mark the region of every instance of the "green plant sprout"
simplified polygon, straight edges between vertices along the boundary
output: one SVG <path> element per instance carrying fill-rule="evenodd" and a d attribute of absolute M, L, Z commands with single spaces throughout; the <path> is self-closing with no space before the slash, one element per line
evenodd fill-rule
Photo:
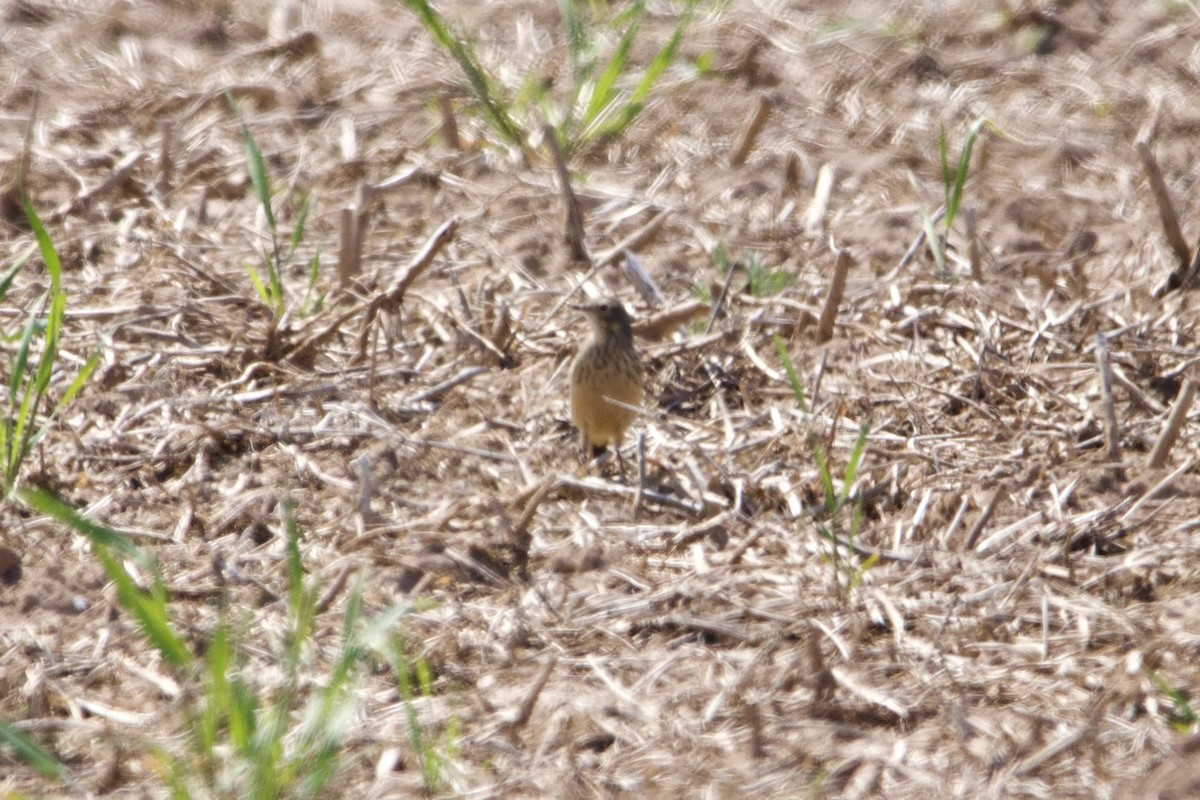
<path fill-rule="evenodd" d="M 785 270 L 768 268 L 757 253 L 752 253 L 746 257 L 744 263 L 732 260 L 725 242 L 721 239 L 712 251 L 713 262 L 720 274 L 727 277 L 732 269 L 740 266 L 744 268 L 747 279 L 746 288 L 753 297 L 764 298 L 778 295 L 794 281 L 795 275 Z"/>
<path fill-rule="evenodd" d="M 454 760 L 459 733 L 456 719 L 452 719 L 444 736 L 440 741 L 434 741 L 426 736 L 420 724 L 414 703 L 418 695 L 428 699 L 434 696 L 432 672 L 426 660 L 420 657 L 411 665 L 406 657 L 402 639 L 393 636 L 392 647 L 384 654 L 398 680 L 400 694 L 405 707 L 408 738 L 420 764 L 424 789 L 427 794 L 434 794 L 443 787 L 445 767 Z"/>
<path fill-rule="evenodd" d="M 797 404 L 797 408 L 804 412 L 808 411 L 807 401 L 804 389 L 793 362 L 785 341 L 781 336 L 775 334 L 774 341 L 777 352 L 783 365 Z"/>
<path fill-rule="evenodd" d="M 401 0 L 420 21 L 438 45 L 449 53 L 465 76 L 468 91 L 481 108 L 482 117 L 502 142 L 527 153 L 529 132 L 539 126 L 531 113 L 534 108 L 552 124 L 565 158 L 589 143 L 617 138 L 637 119 L 668 68 L 674 61 L 685 32 L 691 24 L 702 0 L 688 0 L 672 34 L 643 69 L 636 69 L 630 56 L 647 13 L 644 0 L 638 0 L 616 15 L 606 16 L 607 4 L 574 0 L 558 0 L 568 50 L 571 82 L 563 98 L 551 97 L 552 82 L 527 75 L 515 100 L 482 62 L 469 38 L 455 31 L 429 0 Z"/>
<path fill-rule="evenodd" d="M 343 618 L 340 648 L 328 674 L 314 676 L 307 656 L 318 613 L 320 586 L 305 579 L 295 505 L 290 499 L 284 505 L 287 546 L 287 630 L 279 660 L 283 666 L 282 685 L 265 689 L 248 680 L 248 636 L 238 631 L 225 608 L 200 657 L 193 654 L 172 618 L 169 597 L 154 560 L 124 536 L 89 520 L 43 489 L 20 489 L 20 501 L 85 536 L 116 588 L 121 603 L 137 622 L 143 636 L 188 690 L 183 696 L 185 753 L 169 752 L 160 744 L 148 743 L 157 772 L 174 799 L 233 797 L 260 799 L 325 796 L 339 768 L 345 741 L 357 709 L 355 687 L 372 654 L 382 654 L 403 684 L 402 664 L 389 644 L 409 606 L 395 606 L 364 624 L 362 581 L 351 592 Z M 52 753 L 8 724 L 0 721 L 0 741 L 45 776 L 69 782 L 67 770 Z M 145 575 L 143 589 L 125 565 L 135 562 Z M 431 684 L 426 680 L 421 691 L 432 694 Z"/>
<path fill-rule="evenodd" d="M 84 364 L 45 418 L 38 425 L 38 414 L 58 368 L 59 344 L 64 324 L 67 296 L 62 286 L 62 273 L 60 259 L 49 235 L 28 198 L 23 196 L 25 214 L 34 232 L 51 284 L 47 292 L 33 307 L 23 331 L 8 341 L 17 341 L 17 349 L 11 361 L 5 414 L 0 423 L 0 453 L 4 496 L 9 497 L 17 487 L 22 467 L 31 452 L 47 434 L 52 424 L 82 389 L 100 361 L 100 352 L 94 353 Z M 34 252 L 31 247 L 0 280 L 0 300 L 6 297 L 17 275 Z M 34 365 L 34 350 L 41 351 Z M 47 316 L 40 316 L 48 306 Z"/>
<path fill-rule="evenodd" d="M 226 88 L 226 97 L 241 129 L 250 178 L 264 215 L 271 236 L 270 251 L 262 254 L 262 263 L 265 276 L 252 264 L 246 261 L 245 268 L 249 278 L 261 300 L 269 309 L 278 323 L 286 311 L 287 300 L 282 278 L 284 266 L 291 263 L 303 239 L 311 203 L 311 195 L 305 194 L 300 195 L 300 206 L 286 252 L 282 251 L 277 220 L 273 211 L 270 186 L 264 158 L 245 122 L 241 117 L 232 93 Z M 307 286 L 299 310 L 300 316 L 307 317 L 319 311 L 323 304 L 324 295 L 314 296 L 320 273 L 320 249 L 318 248 L 309 265 Z"/>
<path fill-rule="evenodd" d="M 842 585 L 847 592 L 861 584 L 866 574 L 878 561 L 878 555 L 874 554 L 860 562 L 851 550 L 844 561 L 841 554 L 845 541 L 852 546 L 857 538 L 864 512 L 863 499 L 861 495 L 853 501 L 848 526 L 840 521 L 850 501 L 850 494 L 866 451 L 867 440 L 870 428 L 870 420 L 864 420 L 846 466 L 839 492 L 835 488 L 832 472 L 825 450 L 815 439 L 810 444 L 824 490 L 826 521 L 816 523 L 819 533 L 828 543 L 833 567 L 840 576 Z M 845 537 L 839 535 L 844 525 Z"/>
<path fill-rule="evenodd" d="M 970 125 L 956 164 L 952 166 L 950 158 L 948 138 L 944 126 L 939 131 L 939 150 L 944 192 L 944 202 L 940 212 L 943 230 L 940 235 L 937 230 L 937 214 L 931 215 L 926 209 L 922 209 L 923 228 L 928 246 L 934 258 L 939 274 L 947 274 L 945 246 L 955 221 L 961 209 L 970 162 L 975 144 L 984 127 L 997 130 L 987 118 L 978 118 Z M 917 179 L 910 174 L 915 189 Z"/>
<path fill-rule="evenodd" d="M 1174 713 L 1169 715 L 1164 712 L 1165 716 L 1176 731 L 1183 734 L 1194 732 L 1200 720 L 1200 716 L 1192 706 L 1188 693 L 1184 690 L 1171 685 L 1158 671 L 1147 669 L 1148 675 L 1161 691 L 1171 699 Z"/>

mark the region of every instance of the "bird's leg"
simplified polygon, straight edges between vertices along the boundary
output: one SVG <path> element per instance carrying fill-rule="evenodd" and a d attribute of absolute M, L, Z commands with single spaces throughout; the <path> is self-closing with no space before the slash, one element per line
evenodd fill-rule
<path fill-rule="evenodd" d="M 623 483 L 627 483 L 628 481 L 624 463 L 620 450 L 619 445 L 614 444 L 613 449 L 617 456 L 618 464 L 621 478 Z"/>

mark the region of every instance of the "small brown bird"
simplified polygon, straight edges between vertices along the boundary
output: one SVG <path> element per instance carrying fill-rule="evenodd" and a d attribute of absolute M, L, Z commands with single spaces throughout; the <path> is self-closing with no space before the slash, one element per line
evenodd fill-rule
<path fill-rule="evenodd" d="M 634 346 L 630 315 L 618 300 L 606 299 L 593 304 L 572 306 L 587 317 L 592 327 L 592 338 L 577 354 L 570 370 L 570 395 L 572 419 L 579 430 L 585 457 L 599 457 L 609 445 L 616 451 L 620 462 L 619 444 L 622 436 L 637 415 L 630 406 L 639 406 L 643 399 L 643 371 Z"/>

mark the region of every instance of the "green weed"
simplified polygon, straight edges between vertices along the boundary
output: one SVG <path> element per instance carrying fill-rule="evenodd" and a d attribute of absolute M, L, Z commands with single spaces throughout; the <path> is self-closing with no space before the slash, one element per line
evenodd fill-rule
<path fill-rule="evenodd" d="M 0 745 L 6 746 L 19 760 L 29 764 L 44 777 L 65 782 L 68 776 L 64 765 L 50 752 L 10 723 L 0 719 Z"/>
<path fill-rule="evenodd" d="M 311 196 L 304 194 L 299 197 L 300 205 L 286 251 L 284 251 L 280 240 L 278 223 L 272 207 L 272 195 L 264 158 L 246 124 L 241 117 L 232 94 L 227 88 L 226 93 L 228 102 L 240 125 L 250 177 L 270 232 L 270 252 L 263 252 L 261 259 L 262 271 L 247 261 L 245 268 L 254 289 L 277 321 L 284 316 L 288 302 L 282 277 L 284 269 L 291 263 L 303 239 L 311 204 Z M 298 310 L 301 317 L 316 313 L 323 305 L 324 295 L 315 295 L 320 272 L 320 252 L 319 247 L 309 265 L 307 286 Z"/>
<path fill-rule="evenodd" d="M 721 274 L 727 277 L 732 269 L 740 267 L 745 270 L 747 282 L 746 289 L 753 297 L 762 298 L 778 295 L 795 280 L 795 275 L 785 270 L 768 268 L 757 253 L 752 253 L 742 261 L 735 261 L 731 259 L 726 243 L 722 240 L 713 248 L 712 255 L 714 265 Z"/>
<path fill-rule="evenodd" d="M 9 497 L 17 486 L 23 465 L 33 449 L 45 437 L 54 421 L 80 392 L 99 363 L 100 353 L 94 353 L 84 364 L 58 400 L 40 422 L 38 418 L 53 379 L 59 371 L 58 348 L 64 324 L 67 296 L 62 284 L 62 272 L 59 257 L 51 239 L 28 198 L 23 198 L 25 214 L 34 232 L 41 255 L 51 282 L 48 291 L 33 307 L 22 332 L 7 339 L 18 346 L 11 360 L 5 413 L 0 423 L 0 454 L 4 496 Z M 0 280 L 0 301 L 6 296 L 17 276 L 34 252 L 31 247 Z"/>
<path fill-rule="evenodd" d="M 927 243 L 934 258 L 940 275 L 948 275 L 945 247 L 954 223 L 962 207 L 965 186 L 968 175 L 970 162 L 977 138 L 984 127 L 995 128 L 990 121 L 984 118 L 978 118 L 969 126 L 965 140 L 956 163 L 951 163 L 948 138 L 944 127 L 939 130 L 939 151 L 944 193 L 944 202 L 941 210 L 942 232 L 938 233 L 936 216 L 922 210 L 923 224 Z"/>
<path fill-rule="evenodd" d="M 420 724 L 414 703 L 417 697 L 430 698 L 434 696 L 432 672 L 426 660 L 420 657 L 410 664 L 405 655 L 403 644 L 399 637 L 393 637 L 392 646 L 384 654 L 397 678 L 401 697 L 405 707 L 408 736 L 410 744 L 420 763 L 424 788 L 427 794 L 434 794 L 443 787 L 445 767 L 454 760 L 459 733 L 456 719 L 452 720 L 444 736 L 437 742 L 426 735 Z"/>
<path fill-rule="evenodd" d="M 157 650 L 183 686 L 191 687 L 183 696 L 186 753 L 170 752 L 161 744 L 149 743 L 161 779 L 175 799 L 237 797 L 264 800 L 271 798 L 325 796 L 339 768 L 345 739 L 357 708 L 355 689 L 362 670 L 377 653 L 389 661 L 403 685 L 405 664 L 393 646 L 395 629 L 409 608 L 397 605 L 364 624 L 362 582 L 351 592 L 343 619 L 339 651 L 327 674 L 314 675 L 310 658 L 320 587 L 306 580 L 300 549 L 301 534 L 292 501 L 285 506 L 287 549 L 287 627 L 281 651 L 274 654 L 281 665 L 282 683 L 263 689 L 250 681 L 249 636 L 226 608 L 205 644 L 203 657 L 194 655 L 172 619 L 169 598 L 154 561 L 142 550 L 114 530 L 93 523 L 44 490 L 22 489 L 17 493 L 22 502 L 85 536 L 116 588 L 122 605 L 135 618 L 146 641 Z M 8 725 L 0 725 L 0 740 L 44 775 L 65 781 L 65 770 L 52 754 Z M 140 586 L 125 564 L 137 564 L 146 585 Z M 433 694 L 430 681 L 421 683 L 423 693 Z M 445 762 L 438 761 L 432 776 L 439 776 Z"/>
<path fill-rule="evenodd" d="M 775 346 L 784 368 L 797 403 L 797 408 L 804 412 L 808 411 L 806 396 L 804 389 L 795 367 L 786 343 L 781 336 L 775 335 L 774 340 Z"/>
<path fill-rule="evenodd" d="M 853 545 L 857 538 L 864 512 L 863 499 L 860 495 L 851 504 L 850 495 L 865 454 L 870 422 L 866 419 L 860 427 L 859 433 L 842 477 L 840 492 L 836 489 L 830 464 L 823 446 L 814 440 L 810 443 L 825 495 L 825 520 L 816 524 L 822 538 L 828 543 L 830 559 L 844 589 L 849 591 L 861 584 L 866 574 L 878 562 L 878 555 L 873 555 L 863 560 L 845 546 L 844 541 Z M 842 521 L 849 507 L 849 521 Z"/>
<path fill-rule="evenodd" d="M 637 68 L 630 57 L 647 13 L 644 0 L 638 0 L 622 11 L 611 15 L 606 4 L 576 0 L 558 0 L 569 60 L 570 85 L 561 96 L 554 93 L 554 81 L 527 74 L 515 98 L 483 64 L 469 38 L 455 30 L 428 0 L 402 0 L 421 22 L 435 41 L 453 57 L 466 79 L 467 89 L 480 107 L 483 118 L 502 142 L 523 152 L 527 150 L 529 132 L 540 125 L 536 118 L 540 114 L 551 123 L 565 158 L 589 143 L 619 137 L 639 116 L 666 71 L 675 60 L 685 32 L 691 24 L 702 0 L 688 0 L 671 35 L 645 67 Z"/>
<path fill-rule="evenodd" d="M 1183 689 L 1171 685 L 1158 671 L 1148 670 L 1149 676 L 1159 689 L 1171 699 L 1174 713 L 1164 715 L 1178 732 L 1186 734 L 1194 732 L 1200 720 L 1200 716 L 1192 706 L 1189 694 Z"/>

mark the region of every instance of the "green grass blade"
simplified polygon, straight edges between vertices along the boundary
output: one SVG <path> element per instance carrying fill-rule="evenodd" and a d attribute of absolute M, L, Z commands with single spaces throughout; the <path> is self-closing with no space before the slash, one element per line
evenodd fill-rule
<path fill-rule="evenodd" d="M 28 451 L 37 446 L 48 433 L 52 424 L 57 418 L 70 404 L 86 384 L 91 375 L 99 365 L 101 358 L 101 353 L 97 352 L 91 356 L 78 373 L 46 419 L 44 424 L 30 437 L 25 450 Z M 1 447 L 0 452 L 4 452 Z"/>
<path fill-rule="evenodd" d="M 26 378 L 26 372 L 31 345 L 34 336 L 41 326 L 35 312 L 31 312 L 29 320 L 23 332 L 22 337 L 13 361 L 9 384 L 9 407 L 15 406 L 18 400 L 21 385 Z"/>
<path fill-rule="evenodd" d="M 36 245 L 31 245 L 17 260 L 12 268 L 0 280 L 0 300 L 4 300 L 16 277 L 28 262 L 34 252 L 38 249 Z"/>
<path fill-rule="evenodd" d="M 845 502 L 857 477 L 858 470 L 864 456 L 870 427 L 870 420 L 868 419 L 861 424 L 858 436 L 847 465 L 842 491 L 838 501 L 839 506 Z"/>
<path fill-rule="evenodd" d="M 233 674 L 230 683 L 228 706 L 229 737 L 231 742 L 239 751 L 248 752 L 253 748 L 258 731 L 257 718 L 259 700 L 249 685 L 238 674 Z"/>
<path fill-rule="evenodd" d="M 944 125 L 939 129 L 939 153 L 943 176 L 944 200 L 947 207 L 949 207 L 951 194 L 955 176 L 951 171 L 949 160 L 949 150 L 948 139 Z"/>
<path fill-rule="evenodd" d="M 67 778 L 65 768 L 52 753 L 7 721 L 0 719 L 0 744 L 7 745 L 14 753 L 17 759 L 30 765 L 44 777 L 59 780 Z"/>
<path fill-rule="evenodd" d="M 774 338 L 775 345 L 797 403 L 797 408 L 804 412 L 808 411 L 804 388 L 796 370 L 785 341 L 780 335 L 776 334 Z"/>
<path fill-rule="evenodd" d="M 945 230 L 950 231 L 961 205 L 963 192 L 975 143 L 983 127 L 989 123 L 986 118 L 978 118 L 969 127 L 966 139 L 959 159 L 952 189 L 949 193 L 946 205 Z"/>
<path fill-rule="evenodd" d="M 311 203 L 311 195 L 304 194 L 301 208 L 291 236 L 289 248 L 287 253 L 286 260 L 290 260 L 294 255 L 299 245 L 303 238 L 310 209 Z"/>
<path fill-rule="evenodd" d="M 152 563 L 145 553 L 127 538 L 109 528 L 92 522 L 62 501 L 43 489 L 31 488 L 18 491 L 17 498 L 32 508 L 64 524 L 87 537 L 94 544 L 118 552 L 124 557 L 136 561 L 140 566 L 147 567 Z"/>
<path fill-rule="evenodd" d="M 142 591 L 120 562 L 104 547 L 94 547 L 94 552 L 117 587 L 118 596 L 122 604 L 137 620 L 147 640 L 162 656 L 167 663 L 180 667 L 185 666 L 191 662 L 191 653 L 171 625 L 166 593 L 159 580 L 155 579 L 155 587 L 150 591 Z"/>
<path fill-rule="evenodd" d="M 33 418 L 36 412 L 36 404 L 38 396 L 34 391 L 32 386 L 27 386 L 19 409 L 16 415 L 9 465 L 11 476 L 8 487 L 11 488 L 22 463 L 30 450 L 30 441 Z"/>
<path fill-rule="evenodd" d="M 204 759 L 213 758 L 222 722 L 229 718 L 232 699 L 229 678 L 232 662 L 232 651 L 229 626 L 225 620 L 221 620 L 205 649 L 205 664 L 207 679 L 205 690 L 203 711 L 196 723 L 193 744 Z"/>
<path fill-rule="evenodd" d="M 921 209 L 922 225 L 927 245 L 934 257 L 939 274 L 945 274 L 946 268 L 946 262 L 941 239 L 936 230 L 933 217 L 922 204 Z M 921 187 L 915 173 L 909 171 L 908 176 L 914 191 L 919 196 L 921 192 Z"/>
<path fill-rule="evenodd" d="M 0 422 L 0 460 L 0 467 L 3 471 L 4 484 L 0 488 L 6 497 L 12 486 L 12 482 L 15 477 L 16 473 L 10 469 L 12 454 L 10 450 L 13 440 L 13 422 L 10 416 L 5 416 Z"/>
<path fill-rule="evenodd" d="M 315 626 L 317 595 L 316 588 L 306 588 L 304 584 L 305 573 L 300 545 L 302 535 L 296 513 L 296 500 L 288 496 L 284 502 L 284 508 L 287 558 L 288 604 L 291 625 L 289 646 L 285 661 L 285 668 L 290 681 L 294 679 L 300 666 L 303 648 Z"/>
<path fill-rule="evenodd" d="M 301 316 L 307 317 L 320 311 L 323 306 L 325 295 L 320 293 L 314 301 L 321 268 L 319 247 L 310 262 L 309 269 L 309 275 L 305 294 L 301 304 Z"/>
<path fill-rule="evenodd" d="M 266 285 L 262 280 L 260 275 L 256 268 L 248 262 L 245 262 L 244 266 L 253 285 L 263 303 L 269 307 L 273 306 L 272 305 L 270 293 Z"/>
<path fill-rule="evenodd" d="M 517 147 L 524 147 L 524 136 L 519 125 L 513 120 L 508 110 L 508 105 L 500 98 L 494 82 L 466 42 L 451 32 L 448 25 L 427 0 L 402 0 L 407 7 L 412 10 L 435 40 L 453 56 L 466 76 L 471 90 L 478 101 L 483 105 L 485 116 L 504 140 Z"/>
<path fill-rule="evenodd" d="M 287 573 L 290 603 L 294 610 L 302 606 L 305 590 L 303 582 L 304 572 L 302 556 L 299 545 L 301 536 L 296 515 L 296 504 L 293 498 L 289 497 L 284 500 L 285 523 L 286 531 Z"/>
<path fill-rule="evenodd" d="M 110 529 L 92 522 L 46 491 L 39 489 L 18 490 L 17 496 L 25 504 L 86 536 L 92 543 L 93 549 L 109 577 L 116 585 L 120 601 L 139 623 L 149 643 L 154 646 L 168 663 L 178 667 L 191 663 L 192 655 L 186 644 L 173 629 L 170 622 L 166 592 L 150 558 L 125 537 Z M 142 591 L 122 563 L 109 552 L 114 551 L 132 559 L 151 574 L 153 582 L 149 591 Z"/>
<path fill-rule="evenodd" d="M 270 191 L 264 159 L 255 141 L 246 124 L 242 119 L 232 92 L 227 88 L 225 93 L 231 108 L 238 120 L 242 133 L 251 180 L 272 233 L 277 229 L 276 221 L 271 207 Z"/>
<path fill-rule="evenodd" d="M 61 289 L 61 266 L 59 257 L 49 236 L 28 197 L 23 195 L 22 199 L 25 213 L 34 232 L 46 267 L 51 279 L 51 293 L 56 295 Z"/>
<path fill-rule="evenodd" d="M 98 352 L 92 355 L 80 370 L 64 394 L 59 400 L 50 418 L 52 420 L 68 406 L 83 388 L 87 381 L 100 363 L 102 354 Z"/>
<path fill-rule="evenodd" d="M 579 6 L 578 0 L 558 0 L 560 15 L 563 21 L 571 63 L 572 81 L 569 94 L 563 107 L 563 117 L 558 124 L 556 132 L 560 147 L 567 153 L 574 134 L 576 107 L 583 87 L 593 74 L 595 67 L 595 55 L 594 48 L 588 38 Z"/>
<path fill-rule="evenodd" d="M 837 512 L 837 498 L 827 457 L 822 446 L 814 441 L 812 449 L 814 458 L 816 462 L 819 476 L 824 490 L 826 511 L 831 515 Z"/>
<path fill-rule="evenodd" d="M 583 123 L 586 130 L 617 98 L 616 85 L 618 80 L 628 67 L 629 58 L 644 12 L 644 4 L 639 2 L 634 5 L 641 13 L 631 21 L 627 30 L 620 40 L 612 56 L 597 80 L 592 92 L 590 100 L 583 117 Z"/>
<path fill-rule="evenodd" d="M 618 113 L 600 131 L 601 137 L 609 137 L 619 135 L 634 121 L 644 108 L 644 103 L 668 66 L 672 63 L 685 31 L 690 26 L 698 0 L 692 0 L 688 5 L 680 21 L 669 40 L 659 51 L 651 62 L 626 103 Z"/>
<path fill-rule="evenodd" d="M 180 667 L 185 666 L 193 660 L 190 651 L 171 625 L 167 596 L 159 578 L 155 575 L 153 588 L 149 591 L 143 591 L 120 563 L 103 548 L 97 548 L 96 552 L 107 572 L 117 585 L 118 595 L 122 603 L 139 622 L 149 643 L 157 649 L 167 663 Z"/>
<path fill-rule="evenodd" d="M 270 297 L 270 306 L 272 310 L 277 317 L 282 316 L 284 309 L 284 292 L 280 272 L 273 261 L 268 260 L 267 265 L 268 283 L 267 287 Z"/>
<path fill-rule="evenodd" d="M 66 294 L 61 291 L 55 294 L 52 298 L 40 362 L 34 385 L 35 391 L 39 398 L 47 391 L 52 376 L 57 358 L 58 344 L 63 324 L 67 299 Z"/>
<path fill-rule="evenodd" d="M 582 16 L 579 12 L 577 0 L 558 0 L 560 15 L 563 21 L 573 72 L 576 77 L 580 76 L 588 59 L 590 49 Z"/>

